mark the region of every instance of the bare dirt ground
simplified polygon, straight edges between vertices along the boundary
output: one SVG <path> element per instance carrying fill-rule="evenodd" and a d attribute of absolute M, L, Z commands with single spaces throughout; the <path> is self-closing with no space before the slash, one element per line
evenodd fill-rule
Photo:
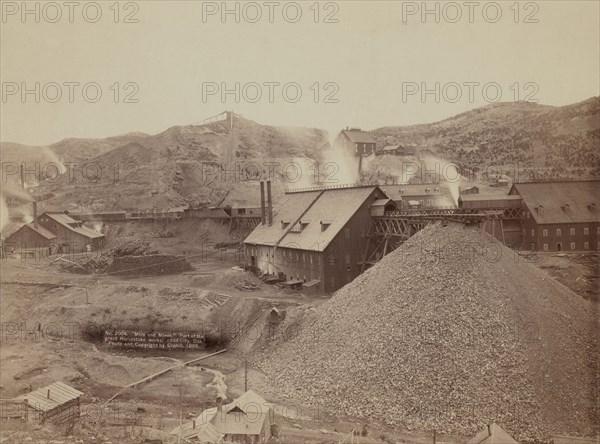
<path fill-rule="evenodd" d="M 56 381 L 62 381 L 84 392 L 82 421 L 72 430 L 60 430 L 20 423 L 2 425 L 0 435 L 0 442 L 23 442 L 27 437 L 42 442 L 58 437 L 65 442 L 140 442 L 147 438 L 161 439 L 165 442 L 174 439 L 166 434 L 183 420 L 197 416 L 207 404 L 212 406 L 224 380 L 229 400 L 244 392 L 244 362 L 266 339 L 260 335 L 250 338 L 247 332 L 228 352 L 187 367 L 178 368 L 146 384 L 123 390 L 124 386 L 167 367 L 208 354 L 210 350 L 165 353 L 116 350 L 84 339 L 85 326 L 115 323 L 142 328 L 195 331 L 212 322 L 223 319 L 259 329 L 270 307 L 277 306 L 285 310 L 298 304 L 316 306 L 328 298 L 302 295 L 264 284 L 249 274 L 233 268 L 241 262 L 234 250 L 220 251 L 174 237 L 157 240 L 149 228 L 147 236 L 159 244 L 160 250 L 182 255 L 183 250 L 195 270 L 177 275 L 136 278 L 105 275 L 82 275 L 63 272 L 50 258 L 41 260 L 8 258 L 2 262 L 0 313 L 2 332 L 0 344 L 0 398 L 9 399 Z M 355 418 L 334 416 L 327 411 L 315 411 L 292 399 L 268 398 L 274 403 L 280 432 L 286 443 L 338 443 L 354 429 L 361 431 L 365 423 Z M 584 297 L 596 285 L 598 272 L 593 259 L 567 255 L 549 255 L 536 258 L 536 264 Z M 362 443 L 389 442 L 431 443 L 433 431 L 392 430 L 380 421 L 369 421 Z M 265 376 L 250 366 L 248 376 L 248 387 L 261 394 L 267 392 Z M 233 286 L 241 279 L 250 279 L 261 286 L 257 291 L 241 291 Z M 438 442 L 463 442 L 465 437 L 437 435 Z M 104 403 L 118 392 L 119 396 L 109 404 Z M 126 236 L 128 228 L 120 232 Z"/>
<path fill-rule="evenodd" d="M 539 253 L 531 258 L 531 261 L 542 269 L 546 271 L 554 278 L 575 292 L 587 299 L 598 301 L 600 294 L 600 283 L 599 279 L 600 275 L 600 255 L 597 253 L 589 253 L 585 254 L 579 253 L 561 253 L 545 254 Z"/>

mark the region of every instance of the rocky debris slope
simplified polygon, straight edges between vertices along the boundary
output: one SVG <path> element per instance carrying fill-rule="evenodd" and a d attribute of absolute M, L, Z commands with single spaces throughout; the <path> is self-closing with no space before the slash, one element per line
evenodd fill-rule
<path fill-rule="evenodd" d="M 596 306 L 553 280 L 544 272 L 477 229 L 455 224 L 444 226 L 438 224 L 424 229 L 365 273 L 337 292 L 331 300 L 317 308 L 291 314 L 282 325 L 280 338 L 259 357 L 257 364 L 266 373 L 273 391 L 279 395 L 315 405 L 333 412 L 384 421 L 397 427 L 472 435 L 486 423 L 497 422 L 519 440 L 547 439 L 551 433 L 591 435 L 599 423 L 596 400 L 597 356 Z"/>

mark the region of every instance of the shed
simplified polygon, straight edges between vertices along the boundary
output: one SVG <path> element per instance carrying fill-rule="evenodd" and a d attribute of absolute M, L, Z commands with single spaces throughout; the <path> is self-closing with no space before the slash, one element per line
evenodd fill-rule
<path fill-rule="evenodd" d="M 80 416 L 80 398 L 85 394 L 61 382 L 56 382 L 20 396 L 14 399 L 16 401 L 21 401 L 26 404 L 28 413 L 28 419 L 32 417 L 40 421 L 49 421 L 55 423 L 63 423 L 71 421 Z"/>
<path fill-rule="evenodd" d="M 396 203 L 391 199 L 378 199 L 373 202 L 371 206 L 371 216 L 383 216 L 385 212 L 393 211 L 397 209 Z"/>

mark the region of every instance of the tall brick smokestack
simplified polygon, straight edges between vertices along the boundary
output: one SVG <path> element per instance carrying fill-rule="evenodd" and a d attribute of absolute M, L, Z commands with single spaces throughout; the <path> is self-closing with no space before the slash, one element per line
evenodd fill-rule
<path fill-rule="evenodd" d="M 38 226 L 38 221 L 37 206 L 37 202 L 34 200 L 32 204 L 33 206 L 33 218 L 34 226 L 37 230 Z"/>
<path fill-rule="evenodd" d="M 262 225 L 266 225 L 266 219 L 265 198 L 265 194 L 264 183 L 262 180 L 260 183 L 261 203 L 261 217 Z"/>
<path fill-rule="evenodd" d="M 24 189 L 26 188 L 25 183 L 25 179 L 23 165 L 22 163 L 20 166 L 20 177 L 23 190 Z"/>
<path fill-rule="evenodd" d="M 268 218 L 268 222 L 269 226 L 272 225 L 273 221 L 273 213 L 272 198 L 271 181 L 267 181 L 267 204 Z"/>

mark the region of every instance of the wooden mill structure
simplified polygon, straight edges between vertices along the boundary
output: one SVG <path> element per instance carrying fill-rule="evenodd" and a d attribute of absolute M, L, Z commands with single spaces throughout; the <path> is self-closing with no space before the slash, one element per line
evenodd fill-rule
<path fill-rule="evenodd" d="M 428 225 L 437 221 L 456 222 L 467 224 L 477 224 L 483 227 L 485 231 L 493 235 L 497 233 L 496 227 L 500 228 L 500 233 L 504 233 L 503 228 L 504 222 L 510 220 L 518 223 L 522 227 L 523 213 L 523 208 L 499 208 L 482 209 L 476 208 L 455 208 L 433 209 L 401 210 L 386 212 L 380 216 L 372 216 L 367 245 L 362 263 L 362 271 L 373 265 L 416 233 Z"/>

